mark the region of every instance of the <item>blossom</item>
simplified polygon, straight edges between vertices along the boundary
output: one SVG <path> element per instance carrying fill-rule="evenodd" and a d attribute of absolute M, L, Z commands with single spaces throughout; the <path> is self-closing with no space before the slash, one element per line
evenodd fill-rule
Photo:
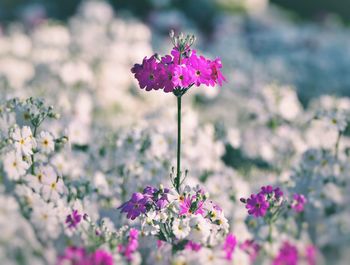
<path fill-rule="evenodd" d="M 272 264 L 275 265 L 297 265 L 298 263 L 298 251 L 296 247 L 285 241 L 279 252 L 276 258 L 274 259 Z"/>
<path fill-rule="evenodd" d="M 185 249 L 191 250 L 197 252 L 201 249 L 202 246 L 201 245 L 190 240 L 190 242 L 189 240 L 185 246 Z"/>
<path fill-rule="evenodd" d="M 45 131 L 41 131 L 37 142 L 38 142 L 38 146 L 41 151 L 46 154 L 49 154 L 54 151 L 55 146 L 54 139 L 51 133 Z"/>
<path fill-rule="evenodd" d="M 250 198 L 247 199 L 247 201 L 246 208 L 248 209 L 248 213 L 251 215 L 253 215 L 256 217 L 261 217 L 265 216 L 266 213 L 268 208 L 269 208 L 269 202 L 268 202 L 263 194 L 259 193 L 260 194 L 252 194 Z"/>
<path fill-rule="evenodd" d="M 186 238 L 189 234 L 191 230 L 190 226 L 189 225 L 189 220 L 187 219 L 175 219 L 172 225 L 172 230 L 174 234 L 177 239 L 182 239 Z"/>
<path fill-rule="evenodd" d="M 11 152 L 7 153 L 5 158 L 4 159 L 4 169 L 9 179 L 16 180 L 17 180 L 27 172 L 25 171 L 29 168 L 29 164 L 22 159 L 21 155 L 14 151 L 9 151 Z"/>
<path fill-rule="evenodd" d="M 78 265 L 86 265 L 86 256 L 87 254 L 84 248 L 80 247 L 76 247 L 72 246 L 65 249 L 64 253 L 58 259 L 57 265 L 71 264 Z"/>
<path fill-rule="evenodd" d="M 102 250 L 99 249 L 94 252 L 88 257 L 89 263 L 85 264 L 88 265 L 112 265 L 114 264 L 113 260 L 113 256 L 109 253 L 103 250 Z"/>
<path fill-rule="evenodd" d="M 177 65 L 174 69 L 174 75 L 172 80 L 174 87 L 185 88 L 189 87 L 190 85 L 194 83 L 194 74 L 195 76 L 194 70 L 193 68 L 185 66 L 186 65 Z"/>
<path fill-rule="evenodd" d="M 225 253 L 225 259 L 231 261 L 233 257 L 233 253 L 237 244 L 237 241 L 236 237 L 232 234 L 228 234 L 226 237 L 225 241 L 223 245 L 223 249 Z"/>
<path fill-rule="evenodd" d="M 149 198 L 141 193 L 133 193 L 131 199 L 120 206 L 119 209 L 121 209 L 121 212 L 127 213 L 127 218 L 134 220 L 137 217 L 141 214 L 146 212 L 146 205 L 149 201 Z"/>
<path fill-rule="evenodd" d="M 82 217 L 78 212 L 78 210 L 73 210 L 71 214 L 67 215 L 65 223 L 69 226 L 67 227 L 71 229 L 78 227 L 77 226 L 81 221 Z"/>
<path fill-rule="evenodd" d="M 11 133 L 11 138 L 14 142 L 14 145 L 17 151 L 25 156 L 31 155 L 33 154 L 33 150 L 36 146 L 36 142 L 32 134 L 31 130 L 29 126 L 23 126 L 21 130 L 18 126 Z"/>
<path fill-rule="evenodd" d="M 170 55 L 165 55 L 159 59 L 154 55 L 149 58 L 145 57 L 142 62 L 142 64 L 136 64 L 132 67 L 131 71 L 139 83 L 140 89 L 153 90 L 163 89 L 164 92 L 171 92 L 175 89 L 186 89 L 194 85 L 198 86 L 202 85 L 211 86 L 220 85 L 226 80 L 221 72 L 222 64 L 220 59 L 218 58 L 212 61 L 202 56 L 198 56 L 195 50 L 191 50 L 189 44 L 185 47 L 174 47 L 170 53 Z"/>
<path fill-rule="evenodd" d="M 240 249 L 241 249 L 249 254 L 250 260 L 253 264 L 254 263 L 257 257 L 260 250 L 260 246 L 253 240 L 246 240 L 240 245 Z"/>
<path fill-rule="evenodd" d="M 181 200 L 180 201 L 180 209 L 179 213 L 180 215 L 189 214 L 202 214 L 204 213 L 203 206 L 203 201 L 198 201 L 197 197 L 195 195 L 193 196 L 186 196 Z"/>
<path fill-rule="evenodd" d="M 147 57 L 144 58 L 142 64 L 135 64 L 133 68 L 131 70 L 132 73 L 134 73 L 136 79 L 138 80 L 140 88 L 145 89 L 148 91 L 154 89 L 156 90 L 160 88 L 159 76 L 157 72 L 158 64 L 154 55 L 147 59 Z"/>
<path fill-rule="evenodd" d="M 196 215 L 191 217 L 190 221 L 189 225 L 190 223 L 191 230 L 189 235 L 189 239 L 195 242 L 205 243 L 210 235 L 211 231 L 210 223 L 201 215 Z"/>
<path fill-rule="evenodd" d="M 307 200 L 304 195 L 300 194 L 294 194 L 293 197 L 293 201 L 291 206 L 294 211 L 298 213 L 304 211 L 304 206 L 307 202 Z"/>
<path fill-rule="evenodd" d="M 72 247 L 67 247 L 64 252 L 58 259 L 57 265 L 63 265 L 67 264 L 78 265 L 112 265 L 114 264 L 112 255 L 109 253 L 103 250 L 98 249 L 92 253 L 88 253 L 83 247 L 79 247 L 71 246 Z"/>
<path fill-rule="evenodd" d="M 137 250 L 139 245 L 138 241 L 139 231 L 135 229 L 131 228 L 129 232 L 128 241 L 126 245 L 124 246 L 119 244 L 118 251 L 124 255 L 129 262 L 131 262 L 133 259 L 133 255 L 136 251 Z"/>

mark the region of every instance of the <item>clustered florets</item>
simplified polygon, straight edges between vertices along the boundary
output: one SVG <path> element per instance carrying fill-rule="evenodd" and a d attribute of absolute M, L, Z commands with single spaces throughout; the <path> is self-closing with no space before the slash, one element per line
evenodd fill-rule
<path fill-rule="evenodd" d="M 270 186 L 263 186 L 260 191 L 256 194 L 251 194 L 250 198 L 245 199 L 241 197 L 241 202 L 246 203 L 246 207 L 248 210 L 249 215 L 256 217 L 265 217 L 267 213 L 274 214 L 280 212 L 276 210 L 278 210 L 285 205 L 285 200 L 283 197 L 283 193 L 279 187 L 274 188 Z M 294 194 L 292 202 L 291 201 L 290 206 L 295 212 L 299 213 L 304 210 L 304 205 L 306 204 L 307 200 L 304 195 L 300 194 Z"/>
<path fill-rule="evenodd" d="M 148 91 L 153 90 L 163 89 L 164 92 L 172 92 L 176 89 L 188 88 L 194 85 L 197 86 L 203 85 L 210 86 L 221 85 L 225 78 L 221 72 L 222 64 L 220 59 L 210 60 L 202 56 L 198 56 L 196 50 L 192 50 L 188 47 L 184 52 L 177 47 L 174 47 L 170 54 L 160 58 L 156 55 L 152 55 L 150 58 L 144 57 L 142 64 L 135 64 L 131 70 L 134 74 L 139 83 L 140 88 L 145 89 Z"/>

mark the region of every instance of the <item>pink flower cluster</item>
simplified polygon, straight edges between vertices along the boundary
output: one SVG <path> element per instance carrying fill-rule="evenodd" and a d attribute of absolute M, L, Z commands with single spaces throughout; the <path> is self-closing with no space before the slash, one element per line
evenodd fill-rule
<path fill-rule="evenodd" d="M 237 240 L 235 236 L 232 234 L 228 234 L 225 240 L 223 247 L 223 249 L 225 253 L 225 259 L 229 261 L 232 261 L 233 257 L 233 253 L 235 249 L 237 244 Z"/>
<path fill-rule="evenodd" d="M 58 265 L 70 264 L 77 265 L 112 265 L 114 264 L 113 259 L 113 257 L 108 253 L 102 250 L 96 250 L 96 251 L 92 253 L 88 253 L 84 248 L 80 247 L 67 247 L 63 255 L 59 257 L 57 264 Z"/>
<path fill-rule="evenodd" d="M 149 58 L 145 57 L 143 60 L 142 64 L 135 64 L 131 70 L 134 74 L 139 83 L 140 88 L 145 89 L 148 91 L 161 89 L 165 92 L 171 92 L 175 89 L 185 89 L 194 85 L 198 86 L 202 85 L 211 86 L 218 84 L 221 86 L 225 78 L 221 72 L 222 64 L 220 59 L 210 60 L 202 56 L 198 56 L 195 50 L 188 49 L 182 53 L 176 47 L 171 51 L 171 55 L 167 55 L 158 59 L 156 55 L 154 55 Z"/>
<path fill-rule="evenodd" d="M 138 240 L 139 232 L 138 230 L 134 229 L 130 229 L 129 234 L 128 241 L 126 245 L 122 245 L 122 244 L 118 246 L 118 251 L 125 257 L 128 262 L 131 262 L 133 259 L 133 254 L 137 251 L 139 244 Z"/>
<path fill-rule="evenodd" d="M 305 256 L 298 252 L 298 250 L 295 246 L 288 242 L 284 242 L 284 243 L 280 249 L 278 254 L 273 261 L 272 265 L 295 265 L 299 264 L 300 259 L 304 256 L 305 260 L 305 264 L 310 265 L 314 265 L 316 264 L 317 254 L 316 248 L 312 245 L 307 246 L 305 250 Z"/>

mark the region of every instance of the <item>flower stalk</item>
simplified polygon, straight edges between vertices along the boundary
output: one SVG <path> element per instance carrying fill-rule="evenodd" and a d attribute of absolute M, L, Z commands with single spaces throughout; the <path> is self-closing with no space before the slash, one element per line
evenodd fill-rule
<path fill-rule="evenodd" d="M 177 96 L 177 169 L 175 181 L 175 187 L 178 192 L 180 191 L 181 179 L 181 102 L 182 96 L 181 94 Z"/>

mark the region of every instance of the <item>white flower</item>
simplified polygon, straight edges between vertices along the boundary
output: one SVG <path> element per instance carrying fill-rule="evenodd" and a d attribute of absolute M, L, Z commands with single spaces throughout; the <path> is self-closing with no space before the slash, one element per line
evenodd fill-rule
<path fill-rule="evenodd" d="M 159 225 L 155 224 L 155 220 L 159 219 L 159 217 L 157 217 L 157 213 L 155 212 L 150 212 L 146 215 L 148 216 L 144 218 L 142 222 L 142 232 L 146 235 L 156 235 L 159 231 L 160 229 Z"/>
<path fill-rule="evenodd" d="M 47 176 L 43 181 L 42 195 L 45 200 L 51 200 L 56 201 L 60 198 L 60 194 L 61 194 L 64 192 L 65 188 L 64 184 L 61 178 L 57 178 L 57 175 L 49 175 L 51 176 Z"/>
<path fill-rule="evenodd" d="M 210 225 L 205 218 L 201 215 L 194 215 L 190 220 L 191 231 L 189 237 L 189 239 L 195 242 L 206 243 L 207 240 L 211 232 Z"/>
<path fill-rule="evenodd" d="M 57 177 L 57 175 L 54 169 L 50 166 L 45 166 L 41 165 L 35 167 L 35 175 L 28 175 L 27 178 L 30 187 L 34 189 L 36 192 L 40 192 L 42 188 L 44 183 L 48 183 L 49 181 L 49 179 L 56 179 Z"/>
<path fill-rule="evenodd" d="M 13 180 L 17 180 L 27 172 L 25 171 L 29 168 L 29 164 L 27 162 L 23 161 L 22 157 L 16 152 L 14 151 L 10 151 L 12 152 L 7 153 L 5 158 L 4 161 L 4 167 L 5 171 L 7 174 L 8 178 Z"/>
<path fill-rule="evenodd" d="M 173 222 L 172 228 L 173 232 L 177 239 L 182 239 L 186 238 L 189 234 L 191 229 L 189 225 L 189 220 L 187 219 L 175 219 Z"/>
<path fill-rule="evenodd" d="M 37 229 L 38 233 L 39 236 L 44 239 L 51 238 L 57 238 L 60 232 L 59 225 L 59 221 L 58 221 L 56 208 L 54 207 L 53 203 L 46 203 L 41 200 L 37 200 L 33 206 L 33 210 L 31 216 L 31 221 L 36 229 Z"/>
<path fill-rule="evenodd" d="M 29 126 L 25 126 L 21 129 L 17 126 L 11 134 L 12 141 L 13 139 L 14 141 L 14 145 L 17 151 L 25 156 L 32 155 L 33 153 L 33 149 L 36 147 L 36 143 Z"/>
<path fill-rule="evenodd" d="M 39 148 L 43 153 L 48 154 L 49 154 L 54 151 L 55 146 L 54 139 L 51 133 L 45 131 L 41 131 L 38 140 L 38 144 Z"/>

